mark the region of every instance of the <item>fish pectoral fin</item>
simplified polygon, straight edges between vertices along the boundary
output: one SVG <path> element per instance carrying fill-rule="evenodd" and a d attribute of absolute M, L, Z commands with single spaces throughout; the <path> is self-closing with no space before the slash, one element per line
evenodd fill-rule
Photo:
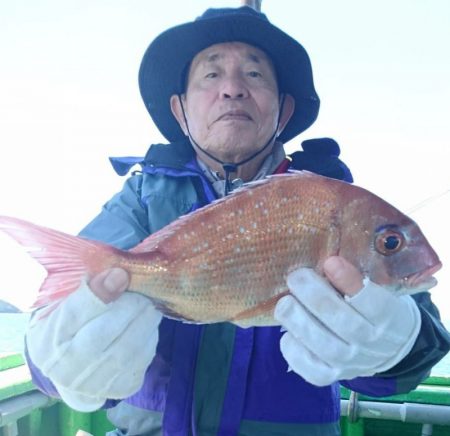
<path fill-rule="evenodd" d="M 277 302 L 284 296 L 288 295 L 290 291 L 286 290 L 272 297 L 249 309 L 244 310 L 229 320 L 229 322 L 233 323 L 239 326 L 244 328 L 254 326 L 256 318 L 268 318 L 272 317 L 273 311 Z M 256 323 L 256 325 L 268 325 L 265 323 Z M 271 323 L 272 325 L 275 323 Z"/>

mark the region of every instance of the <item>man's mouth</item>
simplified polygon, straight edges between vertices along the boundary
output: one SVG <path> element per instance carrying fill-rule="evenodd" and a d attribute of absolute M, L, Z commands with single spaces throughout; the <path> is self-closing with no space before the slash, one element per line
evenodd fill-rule
<path fill-rule="evenodd" d="M 253 120 L 249 113 L 245 111 L 241 110 L 231 110 L 226 112 L 218 117 L 217 121 L 251 121 Z"/>

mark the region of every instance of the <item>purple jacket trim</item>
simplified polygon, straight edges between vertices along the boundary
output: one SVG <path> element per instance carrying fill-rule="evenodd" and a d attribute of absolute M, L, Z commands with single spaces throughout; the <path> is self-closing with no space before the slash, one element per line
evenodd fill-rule
<path fill-rule="evenodd" d="M 175 332 L 173 351 L 173 358 L 177 360 L 182 360 L 183 365 L 173 365 L 172 372 L 168 388 L 166 406 L 164 414 L 163 423 L 164 435 L 170 436 L 185 435 L 187 430 L 191 425 L 193 391 L 196 359 L 202 326 L 185 324 L 184 323 L 183 328 L 177 328 Z"/>
<path fill-rule="evenodd" d="M 324 387 L 315 387 L 293 372 L 288 372 L 288 365 L 280 352 L 279 343 L 282 333 L 279 327 L 258 327 L 254 329 L 252 356 L 247 378 L 247 390 L 245 396 L 245 403 L 242 418 L 248 420 L 287 423 L 302 423 L 307 424 L 336 422 L 340 415 L 339 387 L 337 383 Z"/>
<path fill-rule="evenodd" d="M 25 358 L 31 374 L 33 384 L 40 390 L 46 394 L 55 397 L 60 397 L 58 392 L 54 385 L 48 378 L 44 376 L 38 367 L 34 365 L 29 356 L 28 350 L 26 346 L 25 349 Z"/>
<path fill-rule="evenodd" d="M 235 434 L 239 428 L 242 418 L 247 387 L 248 374 L 253 347 L 254 332 L 254 328 L 244 329 L 237 328 L 235 336 L 234 351 L 230 367 L 228 383 L 223 404 L 221 420 L 218 432 L 218 436 L 227 436 L 231 434 Z"/>
<path fill-rule="evenodd" d="M 371 377 L 357 377 L 357 378 L 350 380 L 341 381 L 341 384 L 347 388 L 356 391 L 365 395 L 377 397 L 384 396 L 389 396 L 397 394 L 397 382 L 395 378 Z"/>
<path fill-rule="evenodd" d="M 179 177 L 192 176 L 197 177 L 201 180 L 203 189 L 203 190 L 209 203 L 217 198 L 217 197 L 210 184 L 204 176 L 195 158 L 185 165 L 185 169 L 183 170 L 168 167 L 164 167 L 144 166 L 143 169 L 144 172 L 150 174 L 161 174 L 166 176 Z"/>
<path fill-rule="evenodd" d="M 121 176 L 125 176 L 133 166 L 138 164 L 142 165 L 144 162 L 144 157 L 133 157 L 129 156 L 127 157 L 110 157 L 109 160 L 117 174 Z"/>

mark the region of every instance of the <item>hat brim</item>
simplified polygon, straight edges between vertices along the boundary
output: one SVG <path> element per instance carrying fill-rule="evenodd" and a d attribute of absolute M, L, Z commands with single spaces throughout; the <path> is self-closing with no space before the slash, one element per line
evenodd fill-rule
<path fill-rule="evenodd" d="M 238 41 L 252 45 L 264 51 L 271 59 L 275 67 L 280 91 L 292 95 L 295 101 L 295 110 L 289 122 L 278 138 L 283 142 L 287 142 L 309 127 L 317 118 L 320 102 L 314 88 L 311 66 L 308 54 L 298 42 L 266 20 L 261 18 L 242 14 L 205 19 L 176 26 L 160 34 L 149 46 L 143 58 L 139 73 L 139 87 L 144 102 L 154 122 L 162 134 L 172 143 L 186 137 L 172 114 L 170 106 L 170 96 L 184 92 L 182 80 L 183 74 L 192 60 L 199 52 L 212 45 L 219 43 Z"/>

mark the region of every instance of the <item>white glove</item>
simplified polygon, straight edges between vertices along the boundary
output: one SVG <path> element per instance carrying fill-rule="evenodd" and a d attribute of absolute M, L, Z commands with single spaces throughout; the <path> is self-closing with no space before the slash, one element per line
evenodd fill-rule
<path fill-rule="evenodd" d="M 352 297 L 343 297 L 331 286 L 329 282 L 311 269 L 303 268 L 293 272 L 288 276 L 287 283 L 292 294 L 280 299 L 275 309 L 275 317 L 288 331 L 282 336 L 280 344 L 281 352 L 292 370 L 314 385 L 325 386 L 339 380 L 351 379 L 360 376 L 369 376 L 390 369 L 404 358 L 412 348 L 420 330 L 421 324 L 420 312 L 412 298 L 408 295 L 397 296 L 380 286 L 365 279 L 363 289 Z"/>
<path fill-rule="evenodd" d="M 52 312 L 42 319 L 39 310 L 33 317 L 26 336 L 28 350 L 32 361 L 54 384 L 64 401 L 75 410 L 90 411 L 100 408 L 107 398 L 118 399 L 125 398 L 136 392 L 142 385 L 146 370 L 154 356 L 158 339 L 158 328 L 162 315 L 154 308 L 149 299 L 139 294 L 126 292 L 116 300 L 107 304 L 101 301 L 89 288 L 85 283 L 80 288 L 69 296 Z"/>

